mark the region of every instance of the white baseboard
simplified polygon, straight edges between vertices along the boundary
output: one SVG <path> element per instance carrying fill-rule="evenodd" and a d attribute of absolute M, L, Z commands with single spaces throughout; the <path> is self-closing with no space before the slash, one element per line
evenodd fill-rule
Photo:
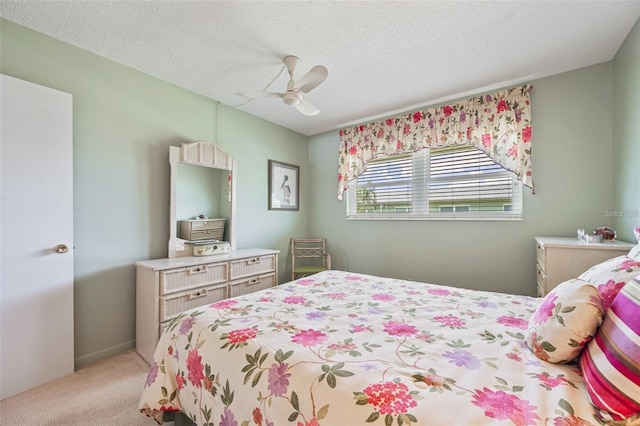
<path fill-rule="evenodd" d="M 135 339 L 128 341 L 108 348 L 75 358 L 74 361 L 74 369 L 77 370 L 80 368 L 98 361 L 104 358 L 124 352 L 130 349 L 135 348 Z"/>

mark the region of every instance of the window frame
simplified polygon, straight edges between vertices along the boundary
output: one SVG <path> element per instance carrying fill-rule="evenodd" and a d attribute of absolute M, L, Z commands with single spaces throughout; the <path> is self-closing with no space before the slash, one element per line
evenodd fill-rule
<path fill-rule="evenodd" d="M 456 211 L 456 205 L 451 203 L 441 205 L 453 207 L 454 212 L 429 212 L 429 196 L 415 197 L 416 191 L 428 191 L 429 183 L 442 182 L 468 181 L 472 174 L 470 173 L 460 177 L 431 177 L 431 158 L 429 148 L 414 153 L 391 156 L 381 156 L 369 164 L 381 163 L 394 160 L 399 161 L 411 155 L 411 167 L 412 173 L 409 179 L 398 180 L 366 185 L 370 188 L 380 188 L 404 184 L 408 181 L 411 186 L 411 200 L 423 199 L 413 209 L 413 204 L 408 207 L 409 212 L 397 213 L 387 212 L 383 213 L 365 212 L 357 212 L 358 207 L 356 203 L 357 180 L 352 181 L 346 193 L 346 220 L 431 220 L 502 221 L 519 221 L 523 219 L 523 186 L 514 173 L 507 170 L 491 160 L 494 164 L 503 170 L 487 174 L 492 179 L 504 179 L 508 177 L 511 181 L 512 188 L 511 196 L 508 201 L 503 197 L 495 197 L 502 210 L 490 211 L 481 211 L 469 209 L 470 211 Z M 468 148 L 478 149 L 474 147 L 466 146 L 459 149 Z M 510 206 L 511 210 L 505 210 L 506 205 Z M 422 182 L 415 186 L 414 181 Z M 471 207 L 469 203 L 465 202 L 465 206 Z M 519 210 L 513 210 L 519 206 Z M 396 210 L 401 207 L 397 206 Z"/>

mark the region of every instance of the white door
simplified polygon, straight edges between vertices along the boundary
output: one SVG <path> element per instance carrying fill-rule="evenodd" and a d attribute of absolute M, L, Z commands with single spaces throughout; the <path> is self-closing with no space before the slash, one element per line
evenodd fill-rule
<path fill-rule="evenodd" d="M 72 178 L 72 98 L 69 94 L 0 74 L 0 178 L 1 182 L 0 243 L 0 400 L 73 372 L 74 368 L 73 308 L 73 205 Z"/>

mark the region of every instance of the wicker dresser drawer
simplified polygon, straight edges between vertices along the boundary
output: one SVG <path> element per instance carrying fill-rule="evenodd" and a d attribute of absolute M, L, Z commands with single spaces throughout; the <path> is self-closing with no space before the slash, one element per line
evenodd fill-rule
<path fill-rule="evenodd" d="M 540 297 L 546 295 L 547 291 L 547 278 L 545 273 L 540 264 L 536 264 L 537 276 L 537 296 Z"/>
<path fill-rule="evenodd" d="M 255 292 L 256 291 L 267 289 L 276 286 L 276 281 L 275 274 L 262 275 L 232 282 L 229 288 L 230 292 L 229 297 L 234 297 Z"/>
<path fill-rule="evenodd" d="M 276 260 L 278 258 L 274 255 L 269 255 L 267 256 L 259 256 L 232 261 L 230 262 L 230 278 L 231 280 L 248 276 L 276 271 Z"/>
<path fill-rule="evenodd" d="M 538 265 L 544 269 L 546 266 L 546 255 L 547 253 L 545 248 L 543 244 L 538 242 L 536 245 L 536 260 Z"/>
<path fill-rule="evenodd" d="M 227 279 L 228 262 L 197 265 L 184 268 L 171 269 L 160 272 L 160 294 L 163 295 L 201 286 L 225 282 Z"/>
<path fill-rule="evenodd" d="M 178 293 L 160 298 L 160 322 L 168 320 L 180 313 L 187 310 L 219 301 L 227 297 L 227 283 L 221 284 L 194 289 L 188 292 Z"/>

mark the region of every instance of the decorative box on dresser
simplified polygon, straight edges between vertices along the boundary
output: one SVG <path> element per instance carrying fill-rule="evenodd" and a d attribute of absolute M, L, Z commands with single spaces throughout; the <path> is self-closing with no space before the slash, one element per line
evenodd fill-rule
<path fill-rule="evenodd" d="M 278 250 L 258 249 L 244 249 L 225 254 L 201 257 L 182 257 L 158 259 L 136 262 L 136 351 L 151 365 L 156 345 L 163 330 L 172 318 L 186 310 L 213 303 L 230 297 L 234 297 L 276 286 L 278 278 Z"/>
<path fill-rule="evenodd" d="M 622 255 L 627 254 L 634 244 L 615 240 L 599 243 L 589 243 L 580 241 L 576 238 L 546 237 L 535 237 L 537 266 L 537 290 L 538 296 L 544 296 L 559 284 L 569 279 L 576 278 L 591 267 L 609 259 Z"/>

